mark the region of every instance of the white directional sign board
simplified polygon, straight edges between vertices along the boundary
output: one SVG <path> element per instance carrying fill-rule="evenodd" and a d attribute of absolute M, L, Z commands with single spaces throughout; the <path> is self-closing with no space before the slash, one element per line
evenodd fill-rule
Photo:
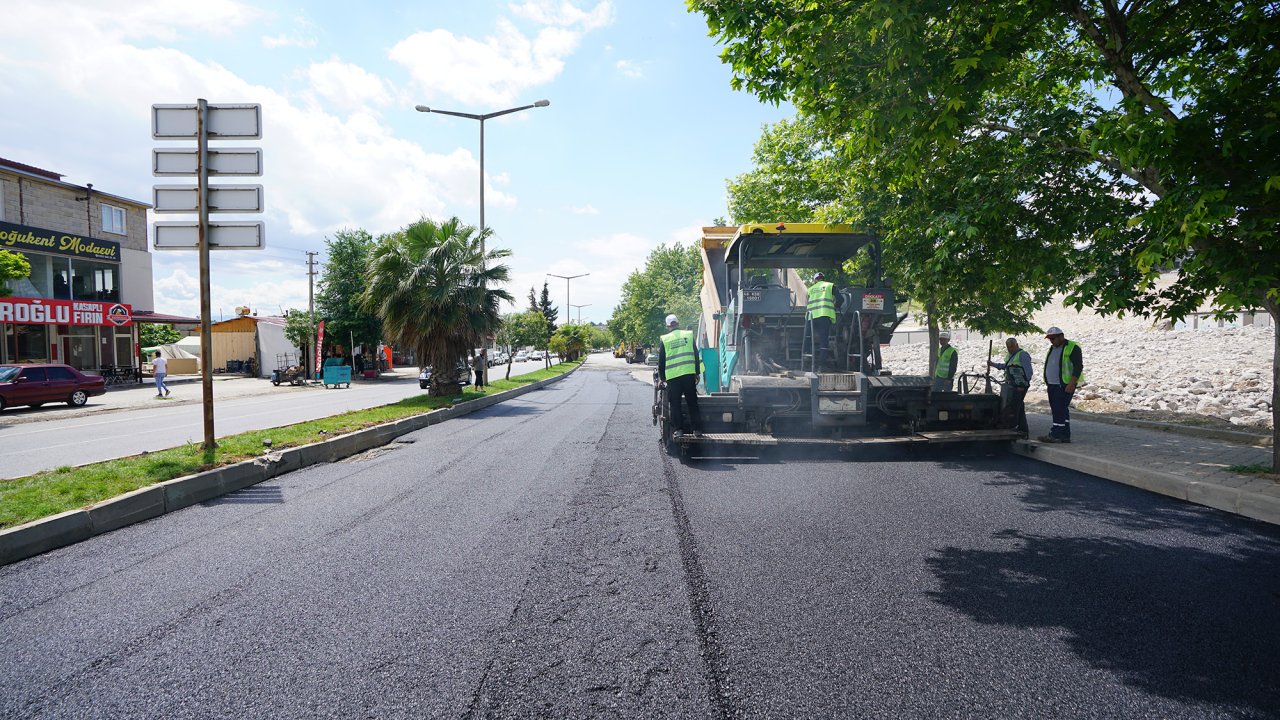
<path fill-rule="evenodd" d="M 209 223 L 210 250 L 228 250 L 261 249 L 265 247 L 265 227 L 263 222 L 213 222 Z M 199 248 L 199 236 L 198 221 L 188 222 L 156 222 L 154 229 L 154 249 L 159 250 L 193 250 Z"/>
<path fill-rule="evenodd" d="M 261 104 L 208 104 L 207 136 L 211 140 L 241 140 L 261 138 Z M 198 138 L 198 106 L 194 104 L 159 104 L 152 106 L 152 137 L 158 140 L 189 140 Z"/>
<path fill-rule="evenodd" d="M 213 176 L 237 176 L 246 177 L 262 175 L 262 150 L 258 148 L 209 148 L 208 153 L 208 175 Z M 198 169 L 198 151 L 193 148 L 158 148 L 153 150 L 153 176 L 196 176 Z"/>
<path fill-rule="evenodd" d="M 224 185 L 208 187 L 208 212 L 213 213 L 254 213 L 263 212 L 263 187 L 259 185 Z M 198 187 L 194 185 L 153 185 L 153 199 L 154 211 L 158 213 L 193 213 L 198 211 Z"/>

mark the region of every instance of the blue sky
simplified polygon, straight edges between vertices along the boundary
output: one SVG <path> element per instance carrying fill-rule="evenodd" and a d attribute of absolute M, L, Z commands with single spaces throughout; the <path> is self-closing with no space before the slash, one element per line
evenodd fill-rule
<path fill-rule="evenodd" d="M 479 124 L 472 120 L 414 112 L 415 103 L 477 114 L 549 99 L 552 105 L 486 122 L 486 221 L 496 234 L 494 245 L 512 249 L 513 293 L 521 306 L 531 284 L 540 288 L 547 273 L 591 275 L 572 281 L 572 300 L 586 320 L 605 321 L 619 300 L 621 284 L 658 243 L 695 242 L 700 226 L 726 214 L 724 180 L 748 169 L 750 153 L 763 125 L 792 114 L 729 89 L 730 74 L 701 16 L 688 13 L 682 0 L 574 0 L 347 2 L 276 2 L 272 0 L 5 0 L 0 45 L 0 156 L 63 173 L 69 182 L 91 183 L 103 191 L 149 201 L 152 185 L 176 181 L 150 175 L 150 106 L 155 103 L 254 102 L 263 104 L 265 175 L 267 250 L 214 253 L 214 313 L 246 304 L 266 314 L 306 304 L 305 250 L 324 251 L 324 238 L 343 227 L 362 227 L 378 235 L 424 216 L 479 222 Z M 195 253 L 154 253 L 156 310 L 183 314 L 199 311 Z M 565 282 L 551 277 L 552 297 L 564 314 Z"/>

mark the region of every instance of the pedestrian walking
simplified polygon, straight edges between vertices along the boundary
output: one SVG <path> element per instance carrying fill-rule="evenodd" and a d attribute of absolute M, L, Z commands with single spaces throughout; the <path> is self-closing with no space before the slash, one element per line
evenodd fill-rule
<path fill-rule="evenodd" d="M 830 356 L 829 341 L 831 328 L 836 318 L 837 298 L 834 292 L 834 285 L 826 281 L 823 273 L 819 272 L 814 275 L 814 283 L 807 288 L 808 299 L 806 309 L 812 329 L 815 352 L 814 367 L 819 373 L 828 367 Z"/>
<path fill-rule="evenodd" d="M 480 391 L 484 386 L 484 375 L 487 368 L 487 358 L 485 349 L 481 349 L 473 358 L 472 366 L 474 374 L 473 388 Z"/>
<path fill-rule="evenodd" d="M 167 397 L 170 393 L 164 381 L 167 374 L 167 361 L 158 350 L 154 355 L 153 363 L 155 383 L 157 391 L 157 397 Z"/>
<path fill-rule="evenodd" d="M 989 361 L 989 365 L 1004 371 L 1004 380 L 1001 391 L 1002 405 L 1009 426 L 1017 431 L 1025 438 L 1029 432 L 1025 409 L 1025 399 L 1029 386 L 1029 380 L 1032 375 L 1032 361 L 1029 353 L 1021 348 L 1016 338 L 1008 338 L 1005 342 L 1008 354 L 1004 362 Z"/>
<path fill-rule="evenodd" d="M 949 331 L 943 331 L 938 334 L 938 339 L 940 347 L 933 379 L 932 392 L 952 392 L 954 383 L 954 379 L 958 366 L 958 351 L 950 345 L 951 335 Z"/>
<path fill-rule="evenodd" d="M 1076 342 L 1065 339 L 1063 331 L 1055 326 L 1046 330 L 1046 337 L 1052 344 L 1045 361 L 1044 374 L 1052 416 L 1052 424 L 1049 434 L 1038 437 L 1041 442 L 1052 443 L 1071 443 L 1069 415 L 1069 405 L 1080 382 L 1084 379 L 1082 351 Z"/>
<path fill-rule="evenodd" d="M 697 380 L 701 372 L 700 359 L 692 331 L 678 329 L 678 318 L 673 313 L 665 318 L 669 332 L 661 337 L 659 348 L 658 369 L 659 376 L 666 385 L 673 430 L 679 433 L 691 431 L 696 435 L 700 435 L 702 430 L 697 394 Z M 691 419 L 687 425 L 684 420 L 681 404 L 682 396 L 687 403 Z"/>

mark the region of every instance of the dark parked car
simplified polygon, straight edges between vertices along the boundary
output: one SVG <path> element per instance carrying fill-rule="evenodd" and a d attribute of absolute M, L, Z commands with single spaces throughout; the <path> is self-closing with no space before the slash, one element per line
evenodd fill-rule
<path fill-rule="evenodd" d="M 38 407 L 47 402 L 65 402 L 73 406 L 83 406 L 89 397 L 105 394 L 105 379 L 100 376 L 85 374 L 65 364 L 32 364 L 14 365 L 0 365 L 0 411 L 10 406 L 25 405 Z"/>
<path fill-rule="evenodd" d="M 457 374 L 461 385 L 470 385 L 471 369 L 465 361 L 460 361 L 457 367 Z M 428 366 L 420 370 L 419 381 L 420 389 L 428 389 L 432 373 L 432 368 Z"/>

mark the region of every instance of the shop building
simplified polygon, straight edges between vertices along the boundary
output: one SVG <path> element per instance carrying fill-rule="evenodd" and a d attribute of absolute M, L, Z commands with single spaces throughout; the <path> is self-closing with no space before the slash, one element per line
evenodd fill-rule
<path fill-rule="evenodd" d="M 139 367 L 137 321 L 168 322 L 184 319 L 154 314 L 152 267 L 147 235 L 147 203 L 104 192 L 89 184 L 83 186 L 65 182 L 60 174 L 0 158 L 0 248 L 23 255 L 31 265 L 30 277 L 7 282 L 12 295 L 0 298 L 0 362 L 62 362 L 85 371 Z"/>

